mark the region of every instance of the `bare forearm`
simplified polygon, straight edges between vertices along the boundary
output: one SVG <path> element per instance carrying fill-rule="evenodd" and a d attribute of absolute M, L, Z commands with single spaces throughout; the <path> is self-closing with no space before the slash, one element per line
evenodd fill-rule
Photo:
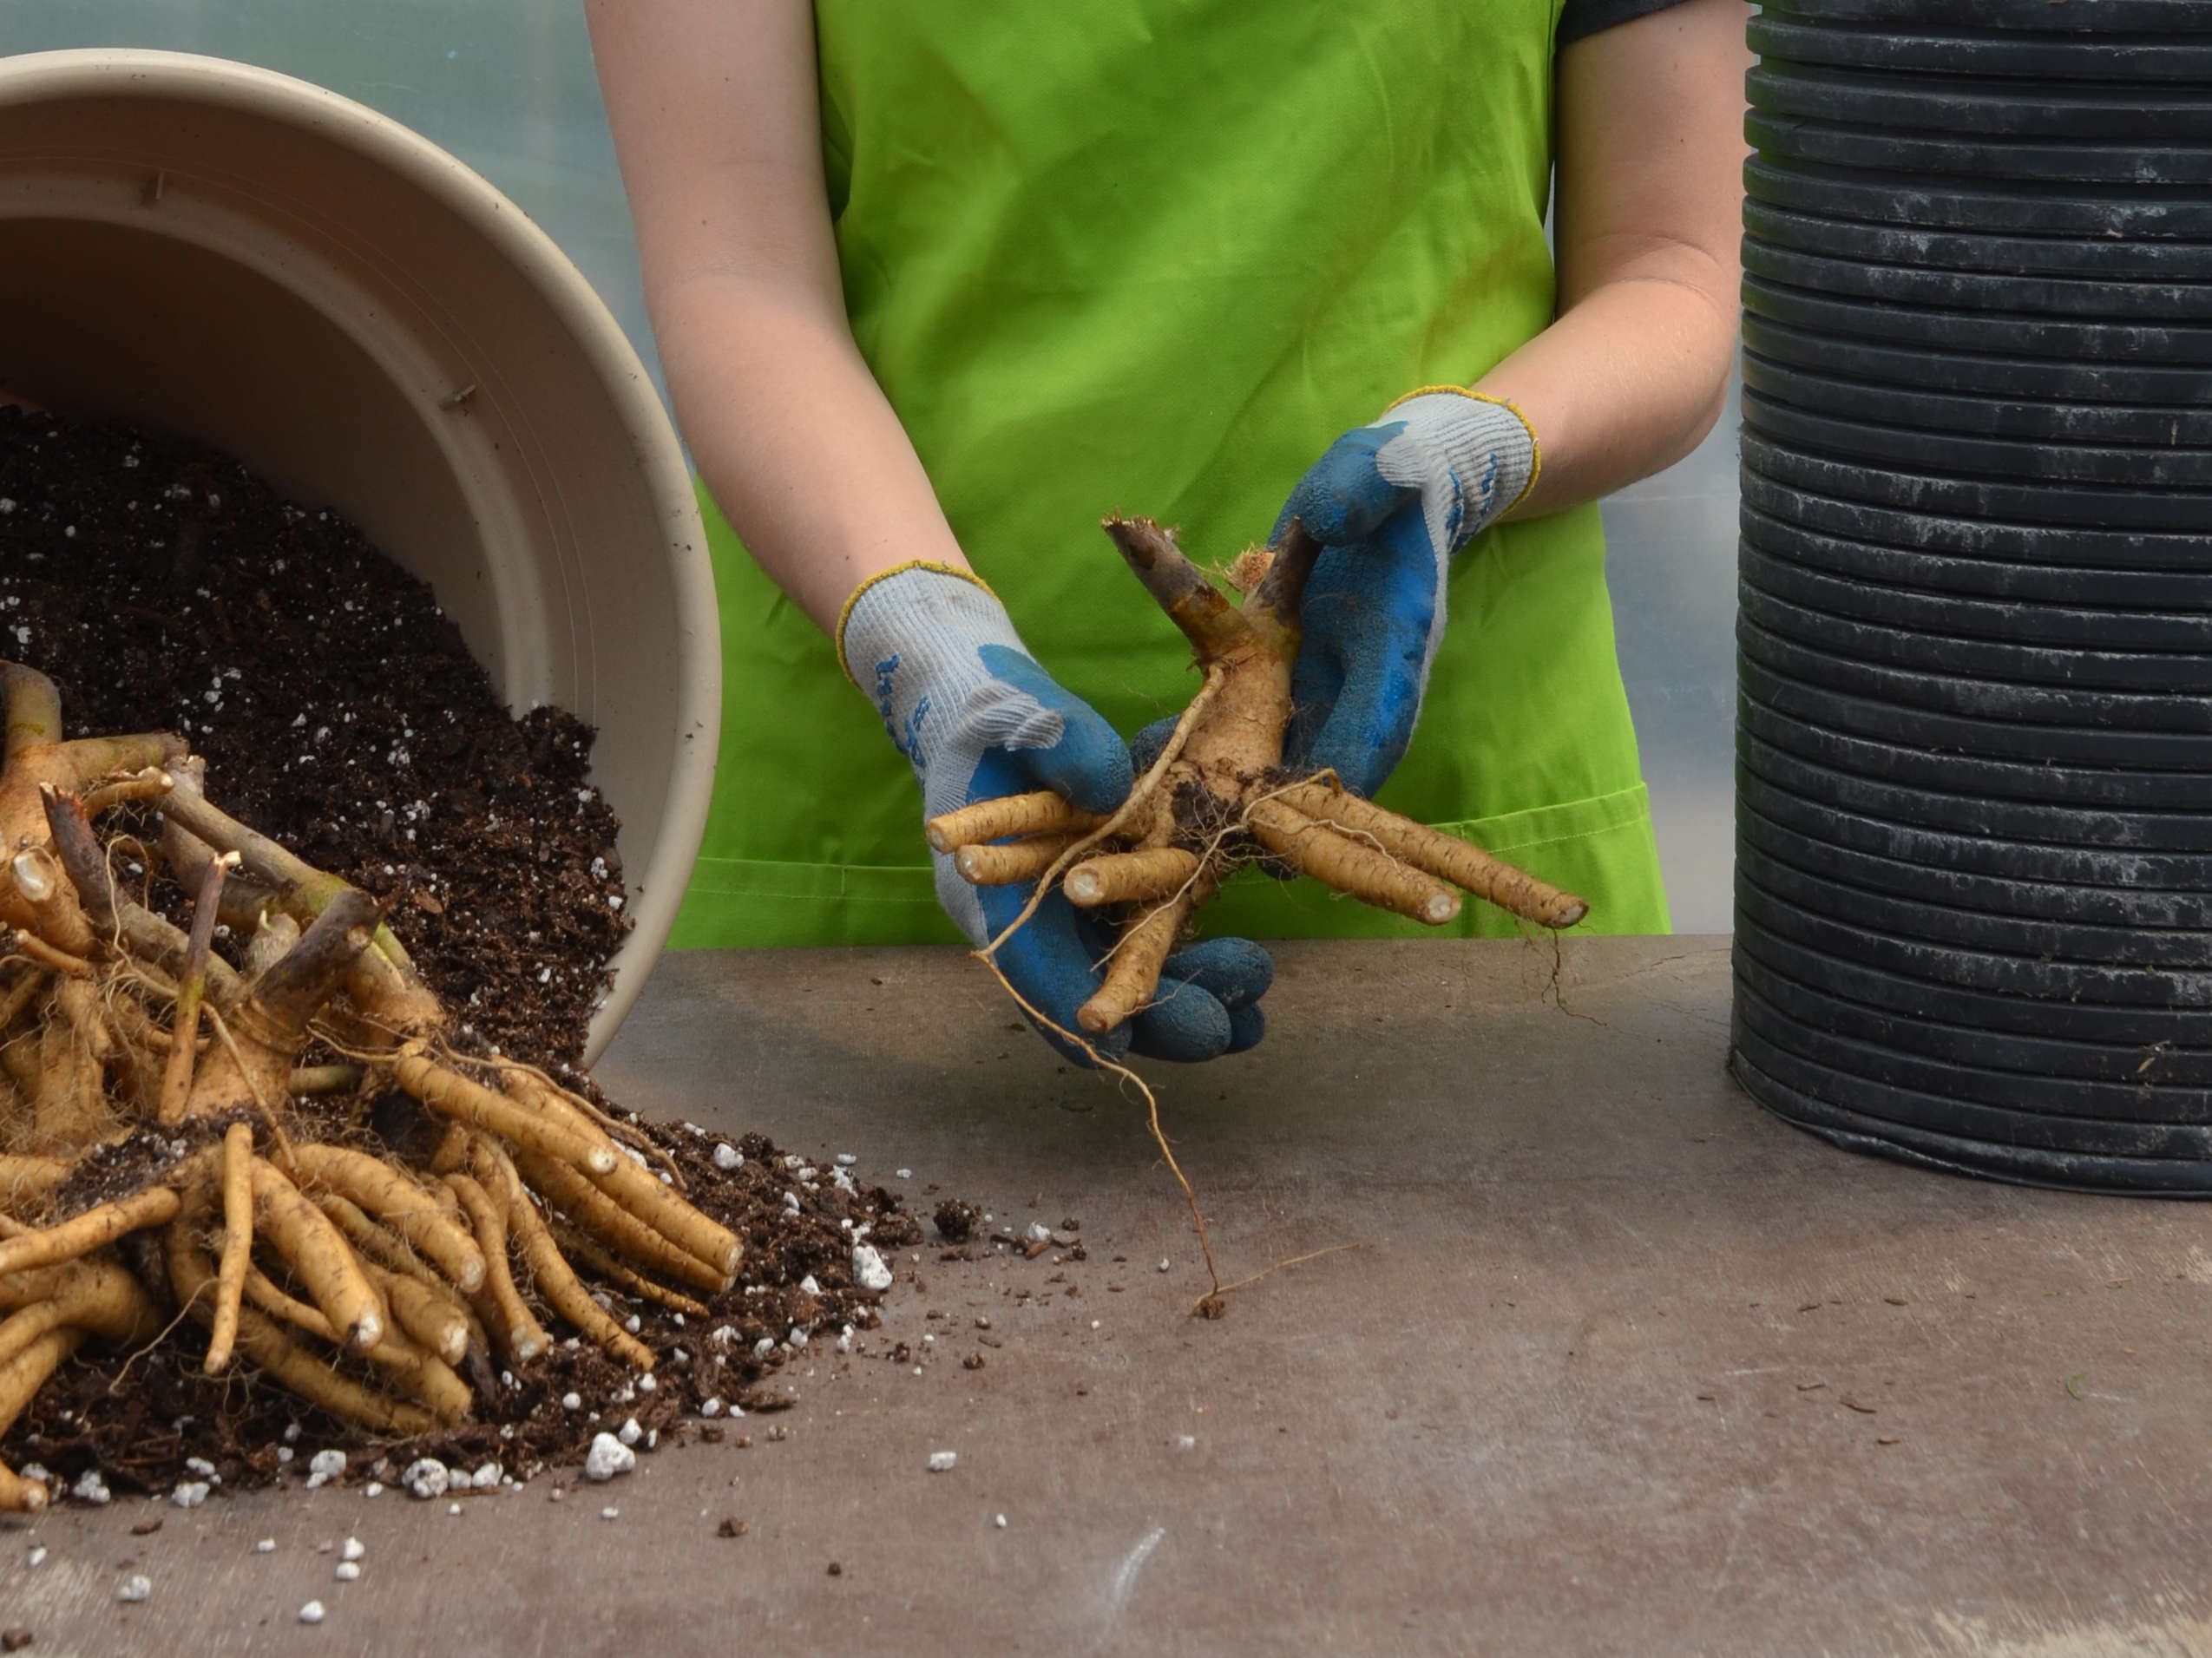
<path fill-rule="evenodd" d="M 965 568 L 965 561 L 909 439 L 851 341 L 843 318 L 804 295 L 762 290 L 735 279 L 699 277 L 658 297 L 654 309 L 680 423 L 709 489 L 765 572 L 826 631 L 833 629 L 844 600 L 866 578 L 902 563 L 922 559 Z"/>
<path fill-rule="evenodd" d="M 1735 279 L 1702 254 L 1677 249 L 1603 284 L 1479 381 L 1477 390 L 1511 399 L 1526 418 L 1540 443 L 1540 472 L 1514 517 L 1541 515 L 1594 499 L 1662 469 L 1686 455 L 1711 429 L 1724 405 L 1734 346 L 1735 313 L 1716 294 L 1732 292 Z"/>
<path fill-rule="evenodd" d="M 963 562 L 917 457 L 849 333 L 820 157 L 812 10 L 807 0 L 586 0 L 594 55 L 639 238 L 646 291 L 681 427 L 707 485 L 764 570 L 818 624 L 831 629 L 848 595 L 868 576 L 910 560 Z"/>
<path fill-rule="evenodd" d="M 1736 338 L 1745 16 L 1744 0 L 1688 0 L 1567 45 L 1557 69 L 1559 115 L 1555 222 L 1559 305 L 1555 323 L 1483 377 L 1480 390 L 1512 399 L 1526 416 L 1541 445 L 1541 474 L 1517 516 L 1551 513 L 1611 491 L 1679 460 L 1709 431 L 1723 405 Z"/>

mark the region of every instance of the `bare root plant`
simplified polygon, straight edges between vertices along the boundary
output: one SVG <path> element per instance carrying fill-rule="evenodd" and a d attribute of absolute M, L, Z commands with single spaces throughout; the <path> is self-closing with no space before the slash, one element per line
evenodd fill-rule
<path fill-rule="evenodd" d="M 186 1317 L 205 1328 L 207 1374 L 243 1361 L 330 1415 L 375 1435 L 406 1438 L 469 1416 L 494 1353 L 513 1365 L 544 1351 L 553 1319 L 642 1371 L 653 1359 L 595 1300 L 568 1260 L 665 1299 L 727 1289 L 742 1263 L 739 1239 L 686 1201 L 589 1102 L 528 1065 L 462 1055 L 448 1039 L 446 1016 L 370 897 L 226 816 L 202 793 L 200 763 L 167 733 L 62 739 L 61 703 L 50 680 L 27 667 L 0 662 L 6 722 L 0 789 L 0 1435 L 83 1342 L 153 1343 Z M 163 813 L 162 858 L 194 901 L 187 932 L 127 891 L 97 824 L 126 801 Z M 0 1511 L 36 1511 L 49 1493 L 0 1464 Z M 371 1098 L 411 1100 L 404 1134 L 361 1133 Z M 300 1066 L 311 1044 L 345 1061 Z M 220 926 L 236 960 L 214 948 Z"/>
<path fill-rule="evenodd" d="M 1277 548 L 1250 548 L 1231 566 L 1230 580 L 1246 598 L 1235 606 L 1153 521 L 1113 516 L 1103 525 L 1133 573 L 1193 646 L 1202 685 L 1122 808 L 1105 820 L 1079 812 L 1050 791 L 984 802 L 930 821 L 930 842 L 976 885 L 1037 881 L 1037 895 L 983 954 L 987 960 L 1052 889 L 1116 924 L 1100 988 L 1080 1010 L 1077 1021 L 1092 1038 L 1106 1034 L 1150 1004 L 1158 993 L 1162 966 L 1198 910 L 1239 864 L 1266 859 L 1363 901 L 1433 926 L 1453 921 L 1467 892 L 1547 929 L 1571 927 L 1586 914 L 1586 904 L 1471 845 L 1346 791 L 1329 772 L 1302 774 L 1283 767 L 1301 597 L 1320 547 L 1293 521 Z"/>

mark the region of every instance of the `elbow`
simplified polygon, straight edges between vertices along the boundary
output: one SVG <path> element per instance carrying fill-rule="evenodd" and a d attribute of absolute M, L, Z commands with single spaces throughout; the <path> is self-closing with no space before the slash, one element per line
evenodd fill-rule
<path fill-rule="evenodd" d="M 1728 409 L 1736 357 L 1736 312 L 1724 303 L 1698 305 L 1694 312 L 1698 324 L 1692 332 L 1682 377 L 1686 412 L 1667 464 L 1684 459 L 1713 433 Z"/>
<path fill-rule="evenodd" d="M 1732 350 L 1723 357 L 1721 365 L 1703 403 L 1697 410 L 1681 441 L 1681 446 L 1675 460 L 1684 458 L 1702 444 L 1717 428 L 1729 405 L 1734 354 Z"/>

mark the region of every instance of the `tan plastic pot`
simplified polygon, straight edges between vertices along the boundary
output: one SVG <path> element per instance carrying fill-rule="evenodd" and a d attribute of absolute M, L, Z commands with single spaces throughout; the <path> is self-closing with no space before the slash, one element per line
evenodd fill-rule
<path fill-rule="evenodd" d="M 232 454 L 300 501 L 340 509 L 402 565 L 428 580 L 510 705 L 561 704 L 599 727 L 594 779 L 623 821 L 620 849 L 634 926 L 591 1033 L 593 1058 L 614 1033 L 665 942 L 699 848 L 712 777 L 719 716 L 719 637 L 703 534 L 679 448 L 650 382 L 619 328 L 573 265 L 514 205 L 447 153 L 373 111 L 309 84 L 226 61 L 147 50 L 81 50 L 0 58 L 0 390 L 58 409 L 99 413 L 191 436 Z"/>

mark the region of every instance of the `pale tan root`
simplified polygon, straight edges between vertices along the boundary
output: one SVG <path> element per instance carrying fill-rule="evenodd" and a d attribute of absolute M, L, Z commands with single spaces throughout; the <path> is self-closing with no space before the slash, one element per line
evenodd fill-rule
<path fill-rule="evenodd" d="M 1258 800 L 1247 805 L 1244 820 L 1257 840 L 1270 852 L 1329 886 L 1369 903 L 1429 925 L 1441 925 L 1455 918 L 1460 908 L 1460 895 L 1433 876 L 1401 862 L 1388 854 L 1320 823 L 1279 800 Z"/>
<path fill-rule="evenodd" d="M 33 1124 L 28 1150 L 70 1151 L 97 1141 L 109 1124 L 110 1117 L 102 1084 L 103 1051 L 113 1045 L 99 1012 L 99 993 L 90 980 L 63 978 L 56 985 L 50 1017 L 39 1034 L 38 1079 L 31 1095 Z"/>
<path fill-rule="evenodd" d="M 508 1227 L 505 1209 L 469 1175 L 456 1172 L 444 1176 L 472 1221 L 486 1268 L 484 1282 L 473 1298 L 480 1316 L 491 1329 L 502 1352 L 515 1361 L 527 1361 L 543 1353 L 550 1339 L 522 1300 L 509 1269 Z"/>
<path fill-rule="evenodd" d="M 1068 834 L 1051 834 L 1003 844 L 988 843 L 962 846 L 954 855 L 957 871 L 972 884 L 981 886 L 1017 884 L 1039 879 L 1080 837 Z"/>
<path fill-rule="evenodd" d="M 625 1161 L 611 1140 L 594 1128 L 588 1134 L 572 1122 L 558 1121 L 412 1052 L 397 1058 L 390 1070 L 397 1085 L 430 1111 L 594 1174 L 605 1173 Z"/>
<path fill-rule="evenodd" d="M 147 1339 L 159 1329 L 161 1321 L 151 1301 L 136 1280 L 118 1265 L 79 1262 L 66 1269 L 49 1294 L 16 1312 L 0 1323 L 0 1366 L 10 1362 L 52 1330 L 74 1327 L 117 1342 Z"/>
<path fill-rule="evenodd" d="M 62 1158 L 0 1154 L 0 1205 L 9 1205 L 44 1196 L 65 1183 L 72 1165 Z"/>
<path fill-rule="evenodd" d="M 1177 892 L 1198 872 L 1200 861 L 1196 854 L 1178 847 L 1165 846 L 1094 855 L 1068 869 L 1062 888 L 1073 904 L 1084 908 L 1161 898 Z"/>
<path fill-rule="evenodd" d="M 555 1228 L 555 1239 L 563 1254 L 635 1296 L 692 1317 L 705 1318 L 712 1314 L 707 1305 L 651 1279 L 633 1269 L 592 1237 L 570 1226 Z"/>
<path fill-rule="evenodd" d="M 77 1263 L 74 1262 L 57 1267 L 49 1267 L 30 1271 L 0 1275 L 0 1312 L 10 1311 L 49 1299 L 57 1293 Z"/>
<path fill-rule="evenodd" d="M 4 1032 L 13 1021 L 39 996 L 50 977 L 43 967 L 32 964 L 24 967 L 5 991 L 0 991 L 0 1032 Z"/>
<path fill-rule="evenodd" d="M 378 1159 L 342 1146 L 304 1144 L 295 1149 L 294 1158 L 303 1181 L 341 1195 L 400 1235 L 411 1248 L 464 1292 L 474 1292 L 483 1281 L 486 1266 L 476 1238 L 463 1230 L 425 1189 L 405 1174 Z"/>
<path fill-rule="evenodd" d="M 387 1373 L 399 1388 L 431 1410 L 441 1422 L 452 1423 L 468 1415 L 473 1399 L 468 1386 L 439 1355 L 422 1347 L 403 1334 L 395 1323 L 377 1346 L 360 1355 L 367 1363 Z M 284 1324 L 319 1340 L 339 1346 L 335 1333 L 319 1311 L 290 1296 L 255 1268 L 246 1281 L 246 1297 L 252 1306 Z"/>
<path fill-rule="evenodd" d="M 387 1323 L 382 1301 L 360 1269 L 343 1235 L 297 1187 L 268 1163 L 256 1157 L 250 1165 L 258 1231 L 335 1329 L 344 1333 L 345 1347 L 356 1353 L 367 1352 L 381 1340 Z"/>
<path fill-rule="evenodd" d="M 575 1120 L 600 1130 L 618 1144 L 629 1147 L 670 1176 L 673 1189 L 680 1193 L 689 1189 L 679 1163 L 640 1127 L 609 1113 L 583 1095 L 569 1090 L 541 1068 L 507 1059 L 489 1061 L 501 1071 L 502 1090 L 519 1098 L 536 1098 L 562 1120 Z"/>
<path fill-rule="evenodd" d="M 1118 941 L 1099 991 L 1078 1009 L 1078 1024 L 1093 1035 L 1108 1033 L 1152 1001 L 1165 960 L 1203 895 L 1195 887 L 1150 907 L 1125 931 Z"/>
<path fill-rule="evenodd" d="M 1536 879 L 1467 842 L 1402 816 L 1327 783 L 1313 782 L 1293 785 L 1281 792 L 1283 800 L 1316 820 L 1335 825 L 1354 837 L 1369 836 L 1393 855 L 1522 918 L 1553 929 L 1575 926 L 1588 912 L 1585 900 Z"/>
<path fill-rule="evenodd" d="M 463 1308 L 446 1294 L 407 1274 L 364 1260 L 362 1268 L 384 1295 L 395 1324 L 421 1347 L 452 1365 L 462 1361 L 469 1339 L 469 1323 Z"/>
<path fill-rule="evenodd" d="M 41 1482 L 22 1478 L 3 1463 L 0 1463 L 0 1513 L 37 1514 L 44 1510 L 50 1499 L 46 1486 Z"/>
<path fill-rule="evenodd" d="M 555 1120 L 604 1133 L 609 1139 L 637 1154 L 670 1176 L 668 1186 L 678 1194 L 688 1189 L 679 1163 L 641 1129 L 612 1117 L 583 1096 L 569 1091 L 539 1068 L 508 1061 L 493 1061 L 499 1067 L 502 1089 L 510 1096 L 544 1112 Z"/>
<path fill-rule="evenodd" d="M 928 821 L 924 829 L 934 850 L 948 855 L 962 847 L 1015 837 L 1047 834 L 1082 835 L 1100 826 L 1106 819 L 1078 809 L 1056 793 L 1047 790 L 983 801 Z"/>
<path fill-rule="evenodd" d="M 77 1259 L 135 1230 L 165 1224 L 175 1216 L 181 1203 L 177 1193 L 166 1187 L 151 1187 L 126 1197 L 99 1205 L 62 1222 L 0 1243 L 0 1274 L 23 1271 Z"/>
<path fill-rule="evenodd" d="M 702 1260 L 658 1231 L 594 1186 L 582 1174 L 565 1165 L 519 1150 L 513 1153 L 519 1168 L 531 1186 L 579 1228 L 636 1265 L 714 1294 L 727 1288 L 728 1281 L 717 1267 Z"/>
<path fill-rule="evenodd" d="M 172 785 L 172 779 L 161 768 L 151 766 L 133 776 L 85 792 L 81 801 L 82 809 L 88 819 L 94 819 L 118 805 L 154 799 L 167 792 Z"/>
<path fill-rule="evenodd" d="M 720 1281 L 713 1287 L 718 1293 L 733 1283 L 743 1260 L 743 1246 L 735 1235 L 712 1220 L 665 1187 L 657 1176 L 622 1157 L 613 1171 L 589 1177 L 599 1189 L 684 1251 L 717 1269 Z"/>
<path fill-rule="evenodd" d="M 251 1257 L 253 1231 L 253 1133 L 249 1124 L 240 1121 L 226 1130 L 220 1167 L 224 1235 L 204 1374 L 219 1375 L 230 1363 L 236 1338 L 239 1311 Z"/>
<path fill-rule="evenodd" d="M 472 1131 L 461 1123 L 448 1120 L 443 1125 L 438 1141 L 426 1165 L 431 1172 L 441 1176 L 458 1170 L 465 1171 L 476 1137 Z M 436 1185 L 434 1194 L 450 1214 L 459 1214 L 458 1203 L 442 1183 Z"/>
<path fill-rule="evenodd" d="M 593 1184 L 683 1250 L 721 1271 L 725 1280 L 717 1288 L 726 1288 L 734 1279 L 743 1259 L 743 1246 L 734 1233 L 713 1222 L 628 1155 L 620 1155 L 608 1172 L 584 1171 Z M 586 1120 L 576 1106 L 528 1072 L 511 1072 L 504 1078 L 507 1087 L 549 1117 L 581 1125 Z"/>
<path fill-rule="evenodd" d="M 332 1064 L 295 1068 L 291 1074 L 289 1091 L 293 1097 L 316 1097 L 351 1092 L 359 1086 L 363 1074 L 361 1067 L 350 1064 Z"/>
<path fill-rule="evenodd" d="M 563 1258 L 509 1159 L 496 1144 L 479 1136 L 472 1164 L 480 1185 L 503 1209 L 509 1234 L 519 1247 L 536 1291 L 556 1314 L 611 1354 L 638 1370 L 651 1371 L 656 1360 L 651 1350 L 627 1333 L 592 1296 Z"/>
<path fill-rule="evenodd" d="M 65 976 L 83 979 L 92 976 L 92 964 L 84 958 L 57 948 L 28 929 L 19 928 L 14 933 L 11 942 L 16 951 L 48 970 Z"/>
<path fill-rule="evenodd" d="M 358 1262 L 364 1266 L 374 1262 L 394 1272 L 414 1278 L 430 1288 L 443 1289 L 444 1281 L 397 1235 L 373 1220 L 351 1201 L 333 1193 L 323 1191 L 311 1194 L 312 1200 L 355 1249 Z"/>
<path fill-rule="evenodd" d="M 3 1437 L 36 1393 L 85 1340 L 87 1333 L 78 1328 L 55 1329 L 39 1337 L 12 1360 L 0 1366 L 0 1437 Z M 0 1465 L 0 1512 L 37 1513 L 48 1504 L 49 1493 L 43 1483 L 22 1478 Z"/>
<path fill-rule="evenodd" d="M 402 1438 L 427 1432 L 437 1424 L 430 1411 L 367 1388 L 336 1370 L 331 1361 L 295 1340 L 278 1322 L 253 1307 L 240 1311 L 238 1349 L 276 1383 L 337 1417 L 378 1433 Z M 179 1303 L 203 1321 L 212 1316 L 214 1275 L 193 1235 L 207 1210 L 204 1203 L 183 1223 L 169 1227 L 164 1236 L 172 1286 Z"/>

